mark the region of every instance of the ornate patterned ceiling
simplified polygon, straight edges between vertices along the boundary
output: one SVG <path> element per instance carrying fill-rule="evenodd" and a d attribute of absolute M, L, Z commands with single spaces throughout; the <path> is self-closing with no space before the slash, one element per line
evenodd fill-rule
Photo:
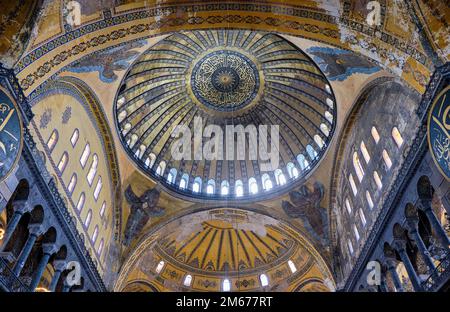
<path fill-rule="evenodd" d="M 334 96 L 325 76 L 305 53 L 280 36 L 262 32 L 226 30 L 210 30 L 206 31 L 179 32 L 167 37 L 145 52 L 132 66 L 122 82 L 116 101 L 116 121 L 121 140 L 128 153 L 143 171 L 169 188 L 196 197 L 221 197 L 234 198 L 236 194 L 235 186 L 242 183 L 243 195 L 250 195 L 249 180 L 254 177 L 259 192 L 269 193 L 282 189 L 287 182 L 301 179 L 314 169 L 328 146 L 335 129 L 336 108 Z M 280 137 L 279 144 L 280 165 L 267 172 L 273 186 L 267 187 L 261 170 L 262 158 L 252 160 L 247 153 L 244 157 L 207 159 L 194 157 L 178 160 L 173 157 L 172 149 L 176 141 L 171 134 L 177 125 L 185 125 L 195 132 L 200 131 L 204 133 L 207 125 L 219 125 L 225 134 L 226 125 L 256 125 L 278 125 Z M 226 194 L 220 191 L 223 184 L 229 185 Z M 200 130 L 196 123 L 197 117 L 201 118 Z M 206 190 L 212 182 L 214 191 Z M 223 139 L 223 151 L 227 150 Z M 246 142 L 246 151 L 250 147 Z"/>
<path fill-rule="evenodd" d="M 125 263 L 116 290 L 122 289 L 137 279 L 151 284 L 158 290 L 176 290 L 217 291 L 222 290 L 224 279 L 229 279 L 232 290 L 256 290 L 267 287 L 273 290 L 292 290 L 298 288 L 298 285 L 308 285 L 310 279 L 321 285 L 321 291 L 329 291 L 333 286 L 332 278 L 320 255 L 299 232 L 283 222 L 278 221 L 268 216 L 244 210 L 227 208 L 218 208 L 187 215 L 173 221 L 145 238 L 136 248 Z M 261 277 L 264 273 L 269 285 L 262 285 Z M 185 282 L 187 275 L 189 280 L 189 284 Z"/>

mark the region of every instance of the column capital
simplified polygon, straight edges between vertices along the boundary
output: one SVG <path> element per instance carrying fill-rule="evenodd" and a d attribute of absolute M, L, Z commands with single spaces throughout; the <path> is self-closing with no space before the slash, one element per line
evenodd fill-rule
<path fill-rule="evenodd" d="M 44 254 L 52 255 L 52 254 L 56 253 L 58 249 L 56 245 L 53 243 L 44 243 L 43 242 L 42 247 Z"/>
<path fill-rule="evenodd" d="M 67 261 L 65 260 L 54 260 L 53 262 L 53 266 L 55 269 L 55 271 L 61 271 L 61 272 L 65 270 L 67 263 Z"/>
<path fill-rule="evenodd" d="M 44 229 L 42 224 L 30 224 L 29 223 L 28 228 L 30 235 L 32 234 L 36 236 L 38 236 L 44 233 Z"/>
<path fill-rule="evenodd" d="M 416 205 L 417 208 L 424 212 L 431 210 L 432 205 L 431 207 L 432 200 L 430 199 L 419 199 L 418 203 Z"/>
<path fill-rule="evenodd" d="M 406 252 L 406 240 L 402 239 L 394 239 L 392 246 L 396 249 L 399 253 Z"/>
<path fill-rule="evenodd" d="M 14 212 L 16 212 L 22 214 L 23 214 L 32 210 L 33 207 L 30 205 L 28 200 L 16 200 L 15 202 L 14 200 L 12 204 Z"/>
<path fill-rule="evenodd" d="M 413 217 L 410 217 L 406 218 L 406 227 L 410 233 L 419 231 L 418 230 L 418 228 L 419 218 Z"/>

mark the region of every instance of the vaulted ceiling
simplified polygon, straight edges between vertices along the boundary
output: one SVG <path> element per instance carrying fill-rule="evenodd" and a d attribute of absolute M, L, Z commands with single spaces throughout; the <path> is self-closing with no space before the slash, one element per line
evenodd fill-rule
<path fill-rule="evenodd" d="M 373 81 L 395 78 L 416 94 L 423 93 L 436 64 L 449 59 L 448 39 L 441 35 L 448 24 L 448 14 L 443 14 L 439 1 L 380 1 L 381 19 L 377 28 L 367 25 L 367 0 L 299 1 L 270 2 L 264 1 L 96 1 L 80 0 L 80 24 L 71 23 L 73 7 L 68 8 L 66 0 L 46 1 L 20 57 L 13 58 L 14 69 L 23 90 L 33 104 L 58 91 L 51 88 L 67 82 L 74 86 L 65 96 L 73 98 L 52 111 L 55 117 L 76 102 L 92 106 L 102 144 L 90 147 L 100 152 L 107 149 L 100 159 L 113 159 L 102 163 L 116 178 L 109 191 L 113 196 L 101 235 L 115 235 L 103 259 L 106 279 L 115 281 L 115 274 L 120 273 L 115 290 L 168 290 L 187 289 L 183 282 L 187 273 L 193 277 L 192 290 L 219 290 L 225 276 L 231 279 L 232 289 L 261 289 L 260 274 L 267 274 L 274 290 L 332 290 L 335 284 L 330 270 L 333 260 L 333 237 L 331 215 L 330 189 L 337 183 L 333 179 L 333 168 L 345 123 L 358 98 Z M 228 125 L 280 125 L 280 164 L 267 172 L 272 184 L 271 189 L 264 183 L 260 160 L 199 160 L 181 161 L 172 157 L 171 147 L 175 141 L 170 132 L 178 125 L 193 125 L 195 117 L 203 117 L 202 131 L 208 124 L 218 124 L 223 130 Z M 52 158 L 42 134 L 49 132 L 51 126 L 62 127 L 64 118 L 51 118 L 51 108 L 42 111 L 36 104 L 33 135 L 41 136 L 39 148 L 48 159 Z M 130 217 L 136 209 L 145 207 L 148 219 L 135 220 Z M 61 180 L 60 191 L 72 202 L 71 195 Z M 236 183 L 242 181 L 243 197 L 236 197 Z M 253 195 L 248 184 L 255 177 L 258 191 Z M 289 272 L 288 260 L 295 261 L 298 273 Z M 157 205 L 148 208 L 150 189 Z M 210 180 L 215 182 L 215 190 L 209 195 L 207 187 Z M 227 193 L 220 192 L 224 180 L 230 185 Z M 160 261 L 164 261 L 164 269 L 159 273 L 155 271 Z M 130 241 L 124 242 L 124 232 L 132 233 Z M 197 177 L 202 182 L 197 191 L 194 186 Z M 281 170 L 285 180 L 280 182 L 277 169 Z M 169 177 L 170 169 L 176 169 L 176 176 Z M 166 169 L 156 173 L 162 161 Z M 90 134 L 86 133 L 84 139 L 87 143 Z M 186 175 L 185 186 L 180 184 Z"/>

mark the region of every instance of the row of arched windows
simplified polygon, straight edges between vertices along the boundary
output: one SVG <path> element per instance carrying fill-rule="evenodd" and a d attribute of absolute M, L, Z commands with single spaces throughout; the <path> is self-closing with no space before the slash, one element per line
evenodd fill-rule
<path fill-rule="evenodd" d="M 89 186 L 92 186 L 98 170 L 99 160 L 98 155 L 93 153 L 91 165 L 86 176 Z M 47 142 L 47 147 L 51 153 L 57 145 L 59 138 L 59 132 L 54 128 Z M 69 161 L 69 156 L 67 151 L 64 151 L 58 163 L 57 168 L 61 175 L 65 170 Z M 84 148 L 79 160 L 82 168 L 85 168 L 91 152 L 89 143 L 87 143 Z M 67 185 L 67 189 L 70 195 L 72 195 L 76 187 L 78 178 L 76 173 L 73 173 Z M 100 175 L 93 191 L 94 200 L 98 199 L 103 185 L 101 176 Z M 79 196 L 76 206 L 76 208 L 80 214 L 83 209 L 86 199 L 85 193 L 83 191 Z M 70 138 L 71 147 L 75 147 L 78 142 L 79 136 L 79 130 L 75 128 Z M 90 209 L 86 215 L 83 223 L 86 230 L 88 232 L 92 219 L 92 209 Z M 92 243 L 95 244 L 99 233 L 99 228 L 96 224 L 91 239 Z M 104 201 L 99 212 L 101 218 L 103 218 L 106 210 L 106 202 Z M 102 238 L 96 252 L 100 255 L 103 250 L 104 240 Z"/>
<path fill-rule="evenodd" d="M 262 287 L 265 287 L 269 285 L 269 280 L 267 275 L 263 273 L 259 275 L 260 282 Z M 188 274 L 184 276 L 183 284 L 184 286 L 189 287 L 191 286 L 193 280 L 192 275 Z M 226 291 L 226 292 L 231 290 L 231 283 L 229 279 L 224 279 L 222 282 L 222 291 Z M 162 260 L 158 262 L 158 263 L 155 270 L 157 274 L 160 274 L 165 266 L 165 262 L 166 261 Z M 288 260 L 287 264 L 292 274 L 293 274 L 298 271 L 295 265 L 292 260 Z"/>
<path fill-rule="evenodd" d="M 278 187 L 287 183 L 287 178 L 281 169 L 276 169 L 274 173 L 275 182 L 267 172 L 261 176 L 261 184 L 264 191 L 271 190 L 274 186 L 274 181 Z M 290 179 L 295 179 L 299 177 L 300 173 L 298 168 L 290 161 L 286 166 L 287 173 Z M 310 164 L 308 160 L 303 154 L 300 154 L 296 157 L 301 171 L 306 171 L 310 168 Z M 248 194 L 257 194 L 259 191 L 257 180 L 253 177 L 248 179 Z M 244 195 L 244 184 L 242 180 L 236 180 L 234 190 L 236 198 Z M 185 172 L 181 177 L 178 183 L 178 187 L 182 190 L 188 189 L 189 181 L 189 175 Z M 178 173 L 176 168 L 171 168 L 168 173 L 165 181 L 170 184 L 175 184 L 177 175 Z M 195 193 L 200 193 L 202 189 L 202 177 L 195 177 L 191 189 Z M 207 181 L 206 190 L 206 194 L 216 194 L 216 182 L 213 178 Z M 228 181 L 225 180 L 221 182 L 219 194 L 225 196 L 230 194 L 230 186 Z M 163 176 L 166 169 L 166 161 L 160 161 L 154 172 L 159 176 Z M 155 164 L 156 156 L 151 152 L 145 160 L 145 166 L 150 169 Z M 318 155 L 317 152 L 311 145 L 307 145 L 306 150 L 310 160 L 315 160 Z M 141 152 L 135 154 L 135 156 L 141 158 L 145 151 L 145 146 L 141 145 L 142 149 Z"/>
<path fill-rule="evenodd" d="M 365 177 L 366 173 L 359 155 L 358 151 L 355 151 L 352 156 L 352 161 L 354 172 L 358 179 L 359 183 L 361 183 Z M 392 138 L 399 149 L 403 144 L 403 139 L 400 132 L 397 127 L 393 127 L 391 133 Z M 366 164 L 369 164 L 371 157 L 364 141 L 362 140 L 359 145 L 361 153 Z M 358 188 L 352 173 L 349 173 L 348 180 L 352 192 L 355 197 L 358 193 Z M 387 150 L 383 148 L 382 157 L 388 171 L 392 166 L 392 161 Z M 381 190 L 383 186 L 381 178 L 377 170 L 373 170 L 373 178 L 378 190 Z M 366 203 L 370 210 L 374 209 L 374 204 L 371 193 L 366 189 L 365 196 Z M 381 138 L 377 129 L 374 125 L 371 129 L 371 134 L 375 144 L 379 143 Z M 359 207 L 358 212 L 362 227 L 366 227 L 367 221 L 363 209 Z M 344 204 L 349 215 L 352 215 L 352 206 L 348 197 L 346 198 Z M 357 225 L 353 223 L 353 229 L 355 240 L 359 242 L 360 236 Z M 348 238 L 348 249 L 351 255 L 354 253 L 354 249 L 351 240 Z"/>

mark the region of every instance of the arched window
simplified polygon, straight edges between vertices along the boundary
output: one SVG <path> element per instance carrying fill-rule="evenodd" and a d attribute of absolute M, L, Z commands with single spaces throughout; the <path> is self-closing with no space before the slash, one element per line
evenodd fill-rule
<path fill-rule="evenodd" d="M 333 123 L 333 115 L 328 111 L 327 110 L 324 114 L 325 118 L 327 119 L 330 124 Z"/>
<path fill-rule="evenodd" d="M 143 158 L 142 157 L 144 154 L 146 150 L 146 145 L 142 144 L 141 144 L 138 151 L 137 150 L 138 154 L 137 157 L 139 158 Z"/>
<path fill-rule="evenodd" d="M 382 186 L 382 182 L 380 177 L 377 171 L 374 171 L 373 176 L 378 189 L 381 190 L 383 185 Z"/>
<path fill-rule="evenodd" d="M 378 132 L 375 126 L 374 125 L 371 129 L 371 133 L 374 140 L 377 145 L 380 139 L 379 133 Z"/>
<path fill-rule="evenodd" d="M 306 148 L 308 154 L 311 160 L 315 160 L 317 156 L 317 152 L 316 151 L 311 145 L 307 145 Z"/>
<path fill-rule="evenodd" d="M 200 177 L 196 177 L 194 180 L 194 182 L 192 188 L 193 192 L 197 193 L 201 191 L 202 183 L 202 179 Z"/>
<path fill-rule="evenodd" d="M 365 160 L 366 163 L 368 164 L 370 160 L 370 155 L 365 145 L 364 141 L 362 141 L 360 145 L 361 151 Z"/>
<path fill-rule="evenodd" d="M 130 123 L 127 123 L 123 126 L 122 131 L 122 135 L 125 136 L 130 130 L 132 126 Z"/>
<path fill-rule="evenodd" d="M 349 175 L 349 180 L 354 197 L 355 195 L 356 197 L 357 192 L 357 188 L 354 180 L 352 174 Z"/>
<path fill-rule="evenodd" d="M 183 285 L 189 287 L 191 285 L 192 281 L 192 276 L 188 274 L 189 275 L 186 275 L 184 280 Z"/>
<path fill-rule="evenodd" d="M 165 161 L 161 161 L 158 166 L 156 170 L 156 174 L 162 176 L 164 173 L 166 165 Z"/>
<path fill-rule="evenodd" d="M 131 137 L 127 143 L 130 149 L 133 148 L 136 143 L 138 139 L 139 138 L 137 134 L 132 134 Z"/>
<path fill-rule="evenodd" d="M 358 178 L 361 183 L 362 180 L 364 175 L 364 171 L 360 161 L 357 152 L 354 152 L 353 155 L 353 165 Z"/>
<path fill-rule="evenodd" d="M 155 271 L 159 274 L 161 272 L 165 265 L 165 263 L 162 259 L 158 264 Z"/>
<path fill-rule="evenodd" d="M 266 173 L 262 175 L 262 181 L 263 189 L 267 191 L 271 189 L 272 189 L 273 185 L 270 176 Z"/>
<path fill-rule="evenodd" d="M 352 243 L 350 239 L 349 238 L 347 242 L 348 244 L 348 248 L 351 255 L 353 255 L 354 251 Z"/>
<path fill-rule="evenodd" d="M 61 174 L 63 173 L 67 165 L 69 158 L 69 157 L 67 152 L 64 152 L 58 164 L 58 169 Z"/>
<path fill-rule="evenodd" d="M 300 166 L 300 169 L 303 171 L 309 168 L 309 163 L 306 158 L 303 154 L 299 154 L 298 156 L 297 154 L 297 160 Z"/>
<path fill-rule="evenodd" d="M 90 169 L 89 170 L 87 177 L 87 180 L 90 186 L 91 186 L 95 177 L 97 171 L 98 165 L 98 158 L 97 154 L 94 154 L 93 157 Z"/>
<path fill-rule="evenodd" d="M 225 279 L 222 284 L 223 291 L 226 292 L 230 291 L 231 287 L 231 284 L 229 280 L 227 279 Z"/>
<path fill-rule="evenodd" d="M 291 271 L 291 273 L 295 273 L 297 270 L 296 266 L 295 265 L 292 260 L 288 260 L 288 265 Z"/>
<path fill-rule="evenodd" d="M 323 134 L 328 137 L 330 132 L 330 131 L 327 125 L 323 123 L 320 126 L 320 128 Z"/>
<path fill-rule="evenodd" d="M 117 102 L 117 106 L 120 107 L 124 104 L 125 104 L 126 100 L 124 96 L 123 96 L 119 98 Z"/>
<path fill-rule="evenodd" d="M 346 198 L 345 201 L 345 205 L 347 210 L 350 215 L 352 211 L 352 208 L 350 202 L 348 198 Z"/>
<path fill-rule="evenodd" d="M 395 142 L 399 148 L 400 148 L 403 143 L 403 139 L 397 127 L 393 127 L 392 132 L 392 136 Z"/>
<path fill-rule="evenodd" d="M 87 162 L 88 158 L 90 154 L 90 147 L 89 143 L 87 143 L 80 158 L 80 163 L 82 167 L 83 168 L 84 168 Z"/>
<path fill-rule="evenodd" d="M 98 236 L 98 232 L 99 230 L 98 225 L 96 225 L 92 236 L 92 242 L 95 244 L 96 241 Z"/>
<path fill-rule="evenodd" d="M 81 212 L 84 206 L 85 200 L 85 194 L 83 193 L 82 192 L 78 200 L 76 207 L 79 212 Z"/>
<path fill-rule="evenodd" d="M 221 195 L 228 195 L 229 193 L 229 185 L 228 181 L 224 180 L 223 182 L 222 180 L 221 187 Z"/>
<path fill-rule="evenodd" d="M 84 224 L 87 229 L 88 229 L 91 222 L 92 216 L 92 210 L 89 210 L 86 217 Z"/>
<path fill-rule="evenodd" d="M 68 185 L 68 190 L 70 194 L 72 194 L 74 190 L 77 183 L 77 175 L 74 173 L 71 177 L 71 178 Z"/>
<path fill-rule="evenodd" d="M 373 202 L 370 194 L 369 191 L 366 191 L 366 199 L 370 209 L 372 209 L 374 207 L 374 203 Z"/>
<path fill-rule="evenodd" d="M 360 217 L 363 227 L 365 227 L 367 223 L 363 210 L 360 207 L 359 212 Z"/>
<path fill-rule="evenodd" d="M 177 172 L 177 171 L 175 168 L 171 168 L 169 171 L 169 172 L 167 176 L 167 182 L 171 184 L 175 183 Z"/>
<path fill-rule="evenodd" d="M 101 255 L 103 250 L 104 243 L 104 239 L 102 238 L 98 247 L 97 252 L 98 255 Z"/>
<path fill-rule="evenodd" d="M 156 158 L 156 156 L 152 153 L 150 153 L 146 159 L 145 161 L 145 165 L 149 168 L 152 168 L 155 162 Z"/>
<path fill-rule="evenodd" d="M 189 179 L 189 175 L 185 173 L 186 174 L 183 174 L 180 180 L 179 187 L 181 189 L 186 189 L 188 185 Z"/>
<path fill-rule="evenodd" d="M 298 170 L 292 162 L 289 162 L 286 167 L 289 177 L 294 179 L 298 177 L 299 173 L 298 174 Z"/>
<path fill-rule="evenodd" d="M 353 226 L 353 230 L 355 235 L 356 241 L 359 241 L 360 237 L 358 229 L 356 225 L 354 223 Z"/>
<path fill-rule="evenodd" d="M 100 217 L 103 217 L 105 213 L 106 208 L 106 204 L 105 200 L 102 204 L 100 211 Z"/>
<path fill-rule="evenodd" d="M 257 194 L 258 192 L 258 186 L 255 178 L 254 177 L 250 177 L 248 181 L 249 185 L 249 192 L 252 194 Z"/>
<path fill-rule="evenodd" d="M 47 142 L 47 146 L 50 152 L 51 153 L 54 149 L 58 141 L 59 137 L 58 131 L 56 130 L 57 129 L 53 130 Z"/>
<path fill-rule="evenodd" d="M 244 193 L 244 191 L 243 182 L 240 180 L 236 180 L 235 185 L 235 191 L 236 197 L 242 197 Z"/>
<path fill-rule="evenodd" d="M 317 134 L 315 135 L 314 136 L 314 140 L 317 145 L 320 149 L 322 149 L 324 145 L 324 142 L 322 138 Z"/>
<path fill-rule="evenodd" d="M 71 144 L 74 148 L 77 142 L 79 137 L 79 130 L 77 129 L 75 129 L 72 134 L 70 141 L 71 141 Z"/>
<path fill-rule="evenodd" d="M 206 188 L 207 194 L 214 194 L 215 192 L 215 181 L 212 179 L 210 179 L 207 183 L 207 190 Z"/>
<path fill-rule="evenodd" d="M 95 200 L 97 200 L 101 191 L 102 187 L 102 178 L 103 177 L 99 176 L 96 186 L 94 190 L 94 196 Z"/>
<path fill-rule="evenodd" d="M 383 158 L 386 166 L 388 170 L 389 169 L 392 167 L 392 162 L 388 153 L 385 149 L 384 149 L 382 153 Z"/>
<path fill-rule="evenodd" d="M 121 111 L 117 116 L 117 119 L 120 124 L 125 118 L 126 118 L 128 114 L 126 110 Z"/>
<path fill-rule="evenodd" d="M 286 184 L 286 179 L 281 169 L 276 169 L 274 173 L 275 178 L 277 185 L 282 185 Z"/>
<path fill-rule="evenodd" d="M 261 274 L 260 277 L 261 286 L 264 287 L 268 286 L 269 285 L 268 276 L 267 278 L 266 274 Z"/>
<path fill-rule="evenodd" d="M 327 104 L 332 110 L 334 106 L 334 104 L 333 100 L 329 99 L 331 98 L 327 98 L 326 101 Z"/>

